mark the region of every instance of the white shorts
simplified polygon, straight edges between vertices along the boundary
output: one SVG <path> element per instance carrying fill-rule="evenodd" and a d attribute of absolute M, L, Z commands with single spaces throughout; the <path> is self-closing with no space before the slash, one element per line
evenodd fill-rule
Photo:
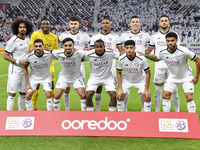
<path fill-rule="evenodd" d="M 35 91 L 38 85 L 39 84 L 43 85 L 43 90 L 46 91 L 52 91 L 52 86 L 51 75 L 49 75 L 49 76 L 42 80 L 35 80 L 34 78 L 30 77 L 29 80 L 31 86 L 33 90 L 30 90 L 29 88 L 28 92 L 33 91 Z"/>
<path fill-rule="evenodd" d="M 99 86 L 104 85 L 106 89 L 106 91 L 116 91 L 116 87 L 114 79 L 111 75 L 110 77 L 107 77 L 109 78 L 103 80 L 95 79 L 90 77 L 87 84 L 86 91 L 95 91 L 95 93 L 98 87 Z"/>
<path fill-rule="evenodd" d="M 10 93 L 17 93 L 18 89 L 19 91 L 20 92 L 25 93 L 26 81 L 24 74 L 8 74 L 7 88 L 7 92 Z"/>
<path fill-rule="evenodd" d="M 67 81 L 64 77 L 59 77 L 57 83 L 56 84 L 56 88 L 60 88 L 66 90 L 67 87 L 69 87 L 73 86 L 75 88 L 73 89 L 81 88 L 81 87 L 85 88 L 85 86 L 82 76 L 80 76 L 80 77 L 73 81 L 69 81 L 71 82 Z"/>
<path fill-rule="evenodd" d="M 82 61 L 80 68 L 81 75 L 83 79 L 84 85 L 85 83 L 86 85 L 85 74 L 84 61 L 83 63 Z"/>
<path fill-rule="evenodd" d="M 127 79 L 122 79 L 122 87 L 123 91 L 125 94 L 129 93 L 130 89 L 133 87 L 137 88 L 138 90 L 138 94 L 141 93 L 143 93 L 145 89 L 145 78 L 142 79 L 142 80 L 136 83 L 132 83 L 126 80 Z"/>
<path fill-rule="evenodd" d="M 153 82 L 156 83 L 163 83 L 167 80 L 169 72 L 168 73 L 168 68 L 163 69 L 159 68 L 155 68 L 154 75 L 154 77 Z"/>
<path fill-rule="evenodd" d="M 194 93 L 194 84 L 189 82 L 194 78 L 191 78 L 191 80 L 188 80 L 184 82 L 182 82 L 182 87 L 184 91 L 184 93 Z M 164 91 L 168 91 L 172 93 L 174 92 L 174 90 L 178 89 L 178 88 L 180 84 L 180 83 L 173 82 L 167 81 L 164 86 Z"/>

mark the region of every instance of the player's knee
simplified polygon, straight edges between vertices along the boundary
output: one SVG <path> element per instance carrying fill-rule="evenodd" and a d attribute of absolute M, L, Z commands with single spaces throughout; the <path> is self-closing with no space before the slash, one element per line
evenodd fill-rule
<path fill-rule="evenodd" d="M 61 95 L 58 95 L 56 92 L 54 98 L 55 99 L 60 99 Z"/>
<path fill-rule="evenodd" d="M 163 99 L 170 99 L 171 95 L 169 92 L 164 92 L 163 95 Z"/>
<path fill-rule="evenodd" d="M 26 99 L 29 100 L 32 98 L 32 93 L 28 92 L 26 95 Z"/>
<path fill-rule="evenodd" d="M 115 100 L 116 102 L 116 93 L 114 92 L 112 92 L 108 95 L 110 95 L 111 100 Z"/>
<path fill-rule="evenodd" d="M 52 97 L 51 92 L 46 92 L 46 98 L 48 99 Z"/>
<path fill-rule="evenodd" d="M 86 97 L 85 93 L 84 92 L 79 94 L 80 98 L 81 99 L 85 99 Z"/>
<path fill-rule="evenodd" d="M 192 101 L 193 100 L 193 96 L 191 95 L 187 95 L 186 98 L 187 102 Z"/>

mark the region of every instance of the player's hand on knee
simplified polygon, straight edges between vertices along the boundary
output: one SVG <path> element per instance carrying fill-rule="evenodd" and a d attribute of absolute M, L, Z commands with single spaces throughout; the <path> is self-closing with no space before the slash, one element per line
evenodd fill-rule
<path fill-rule="evenodd" d="M 29 89 L 33 90 L 30 84 L 28 84 L 27 86 L 26 84 L 25 93 L 26 91 L 26 94 Z"/>
<path fill-rule="evenodd" d="M 119 89 L 117 94 L 117 98 L 120 100 L 123 100 L 125 96 L 125 93 L 123 92 L 124 91 Z"/>
<path fill-rule="evenodd" d="M 192 83 L 192 81 L 194 85 L 195 84 L 198 82 L 199 79 L 200 78 L 195 76 L 190 82 Z"/>

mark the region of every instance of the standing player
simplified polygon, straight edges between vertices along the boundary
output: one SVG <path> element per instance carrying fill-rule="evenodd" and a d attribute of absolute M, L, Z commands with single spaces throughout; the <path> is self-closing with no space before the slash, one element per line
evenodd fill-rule
<path fill-rule="evenodd" d="M 62 43 L 65 38 L 72 38 L 74 41 L 74 47 L 79 50 L 84 50 L 84 49 L 87 43 L 88 45 L 90 41 L 90 38 L 87 33 L 79 31 L 78 29 L 79 27 L 79 19 L 77 17 L 73 16 L 71 18 L 70 16 L 69 28 L 70 26 L 70 31 L 67 31 L 63 33 L 59 36 L 59 41 Z M 64 93 L 64 101 L 66 109 L 66 110 L 70 110 L 70 96 L 69 91 L 70 93 L 70 87 L 68 87 Z M 81 65 L 80 70 L 81 68 L 81 74 L 83 78 L 85 84 L 85 73 L 84 62 L 82 62 Z"/>
<path fill-rule="evenodd" d="M 14 99 L 18 89 L 19 89 L 18 104 L 18 110 L 24 110 L 25 100 L 25 93 L 26 81 L 24 75 L 23 69 L 27 62 L 23 60 L 25 55 L 29 48 L 29 38 L 25 36 L 32 34 L 33 30 L 33 26 L 31 22 L 22 18 L 17 18 L 12 24 L 11 28 L 14 35 L 8 42 L 6 46 L 4 55 L 4 59 L 10 62 L 8 74 L 7 93 L 8 91 L 9 95 L 7 99 L 7 110 L 13 110 L 14 103 Z"/>
<path fill-rule="evenodd" d="M 105 48 L 113 51 L 120 52 L 122 55 L 124 52 L 124 50 L 123 50 L 121 41 L 118 35 L 114 33 L 111 31 L 110 30 L 111 23 L 110 23 L 109 19 L 105 18 L 106 19 L 103 19 L 101 23 L 102 31 L 92 36 L 90 44 L 90 49 L 94 49 L 94 44 L 96 40 L 100 39 L 104 41 L 105 47 Z M 98 112 L 100 109 L 101 97 L 102 87 L 101 85 L 97 90 L 95 95 L 96 109 Z M 116 74 L 116 62 L 114 58 L 111 70 L 114 77 L 116 83 L 117 83 Z"/>
<path fill-rule="evenodd" d="M 188 112 L 196 112 L 196 106 L 193 99 L 194 88 L 194 84 L 198 83 L 199 78 L 200 68 L 200 58 L 195 54 L 187 49 L 186 47 L 182 47 L 182 46 L 178 47 L 177 42 L 178 42 L 178 38 L 177 34 L 173 32 L 169 32 L 166 36 L 166 40 L 167 48 L 160 51 L 157 56 L 149 56 L 146 54 L 139 52 L 140 54 L 153 61 L 158 61 L 163 60 L 166 64 L 168 67 L 169 71 L 169 75 L 164 86 L 163 103 L 163 111 L 166 112 L 170 112 L 171 105 L 170 100 L 170 98 L 173 92 L 178 89 L 178 88 L 181 83 L 185 94 L 185 95 L 187 102 L 187 106 Z M 191 69 L 188 64 L 188 59 L 190 59 L 196 62 L 196 76 L 194 77 Z"/>
<path fill-rule="evenodd" d="M 132 30 L 124 32 L 120 37 L 122 42 L 123 43 L 128 40 L 134 40 L 135 42 L 136 51 L 140 51 L 144 53 L 146 48 L 145 47 L 150 41 L 150 36 L 149 34 L 144 32 L 140 30 L 140 20 L 138 16 L 132 16 L 130 21 L 130 25 L 131 29 Z M 124 107 L 127 112 L 127 106 L 129 97 L 129 93 L 126 93 L 126 95 L 124 99 L 124 105 L 125 105 Z M 142 95 L 140 92 L 139 95 L 141 100 L 142 108 L 142 112 L 143 110 L 144 104 L 144 100 Z"/>
<path fill-rule="evenodd" d="M 42 39 L 42 40 L 44 44 L 44 48 L 53 49 L 59 49 L 58 44 L 58 40 L 57 36 L 50 32 L 50 22 L 47 18 L 43 18 L 41 21 L 41 30 L 39 30 L 33 33 L 29 44 L 29 48 L 32 49 L 34 48 L 34 41 L 37 39 Z M 52 85 L 52 96 L 54 99 L 55 91 L 54 87 L 55 75 L 54 66 L 54 62 L 52 61 L 51 67 L 50 69 L 51 73 Z M 37 88 L 37 89 L 34 93 L 32 99 L 34 109 L 37 110 L 37 102 L 39 94 L 39 84 Z"/>
<path fill-rule="evenodd" d="M 168 28 L 170 23 L 169 21 L 169 17 L 166 15 L 162 15 L 159 19 L 159 21 L 160 31 L 151 36 L 150 43 L 148 48 L 145 52 L 146 54 L 150 54 L 153 49 L 155 48 L 155 55 L 158 56 L 159 52 L 162 50 L 167 48 L 165 36 L 166 36 L 166 34 L 170 32 L 169 28 Z M 162 90 L 163 85 L 166 80 L 168 76 L 168 70 L 167 65 L 163 62 L 165 61 L 160 61 L 155 63 L 155 67 L 154 78 L 153 82 L 155 83 L 155 111 L 158 112 L 160 111 L 161 96 Z M 180 111 L 178 91 L 176 90 L 175 90 L 172 96 L 172 100 L 174 104 L 175 113 Z M 178 40 L 178 42 L 178 47 L 180 44 Z"/>
<path fill-rule="evenodd" d="M 28 70 L 28 66 L 27 64 L 24 68 L 24 72 L 27 84 L 26 89 L 26 106 L 27 110 L 33 110 L 33 107 L 31 99 L 34 92 L 39 84 L 42 84 L 46 95 L 47 101 L 47 110 L 51 111 L 53 106 L 52 99 L 51 91 L 52 86 L 50 69 L 52 60 L 55 59 L 57 59 L 49 52 L 43 51 L 44 47 L 43 41 L 40 39 L 36 39 L 34 42 L 34 51 L 31 52 L 25 59 L 25 60 L 29 62 L 31 69 L 30 77 L 29 78 Z"/>
<path fill-rule="evenodd" d="M 135 52 L 136 46 L 135 48 L 135 43 L 133 40 L 129 40 L 124 43 L 125 47 L 126 54 L 121 55 L 118 60 L 117 69 L 117 77 L 119 89 L 118 90 L 118 111 L 124 111 L 124 99 L 126 94 L 129 93 L 131 87 L 136 87 L 138 90 L 138 94 L 142 94 L 144 101 L 144 111 L 151 111 L 151 95 L 149 90 L 150 76 L 150 69 L 146 59 L 142 56 L 140 56 Z M 122 77 L 122 70 L 124 70 L 123 75 L 123 80 Z M 146 79 L 144 74 L 143 73 L 144 70 L 146 74 Z"/>
<path fill-rule="evenodd" d="M 95 49 L 90 51 L 85 57 L 84 60 L 89 60 L 92 71 L 91 71 L 89 79 L 87 84 L 86 93 L 86 106 L 87 111 L 93 111 L 94 109 L 92 99 L 93 96 L 98 87 L 104 85 L 106 89 L 106 91 L 110 96 L 111 100 L 110 101 L 109 107 L 109 111 L 115 111 L 116 109 L 116 86 L 114 78 L 112 75 L 111 69 L 112 67 L 113 59 L 117 59 L 119 57 L 120 53 L 113 51 L 105 49 L 104 41 L 100 39 L 100 40 L 95 41 L 94 46 Z"/>
<path fill-rule="evenodd" d="M 59 60 L 62 67 L 62 69 L 60 73 L 59 72 L 59 77 L 57 82 L 56 85 L 55 93 L 54 106 L 54 110 L 60 110 L 60 98 L 62 94 L 67 87 L 69 87 L 73 86 L 74 88 L 77 92 L 80 97 L 81 101 L 81 110 L 84 111 L 86 110 L 86 101 L 85 88 L 85 84 L 83 80 L 83 78 L 80 71 L 81 61 L 84 56 L 85 52 L 80 50 L 75 52 L 74 51 L 74 43 L 73 39 L 69 38 L 67 38 L 63 40 L 63 49 L 61 50 L 55 50 L 51 51 L 53 55 L 57 57 Z"/>

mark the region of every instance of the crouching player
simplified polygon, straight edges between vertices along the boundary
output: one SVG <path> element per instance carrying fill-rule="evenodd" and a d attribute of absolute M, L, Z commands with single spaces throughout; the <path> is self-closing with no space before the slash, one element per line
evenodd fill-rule
<path fill-rule="evenodd" d="M 118 90 L 117 96 L 118 100 L 117 104 L 118 108 L 118 111 L 124 111 L 124 101 L 125 95 L 129 93 L 131 89 L 129 88 L 134 87 L 138 89 L 139 96 L 141 94 L 144 100 L 144 111 L 151 111 L 151 95 L 149 90 L 150 76 L 150 69 L 146 59 L 142 56 L 139 56 L 139 54 L 135 52 L 135 43 L 133 40 L 129 40 L 124 43 L 126 53 L 120 56 L 118 60 L 117 69 Z M 146 79 L 143 73 L 143 69 L 146 74 Z M 123 77 L 122 79 L 122 70 L 124 70 Z"/>
<path fill-rule="evenodd" d="M 28 66 L 27 64 L 24 68 L 24 72 L 26 80 L 27 85 L 26 86 L 26 109 L 29 110 L 33 110 L 33 105 L 31 99 L 34 92 L 39 84 L 42 84 L 46 95 L 47 101 L 47 110 L 52 110 L 53 103 L 52 102 L 51 87 L 52 82 L 51 81 L 51 75 L 50 71 L 51 61 L 54 59 L 56 59 L 50 52 L 42 50 L 44 49 L 44 45 L 42 40 L 40 39 L 36 39 L 34 42 L 34 52 L 33 50 L 30 54 L 26 56 L 25 61 L 28 61 L 30 65 L 31 69 L 30 77 L 29 78 L 28 70 Z"/>

